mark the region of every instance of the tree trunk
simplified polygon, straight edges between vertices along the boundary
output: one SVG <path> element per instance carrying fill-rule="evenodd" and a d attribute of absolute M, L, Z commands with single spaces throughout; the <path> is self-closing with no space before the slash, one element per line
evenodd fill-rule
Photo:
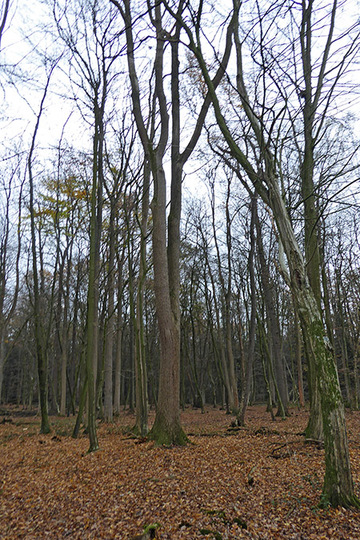
<path fill-rule="evenodd" d="M 256 298 L 256 290 L 254 266 L 255 262 L 255 222 L 256 200 L 256 196 L 252 196 L 250 206 L 251 212 L 250 235 L 250 250 L 248 260 L 248 267 L 250 278 L 251 311 L 250 318 L 248 353 L 248 358 L 245 375 L 245 380 L 243 386 L 243 390 L 241 398 L 240 413 L 238 417 L 238 425 L 245 426 L 245 416 L 249 401 L 255 352 L 256 324 L 257 305 Z"/>
<path fill-rule="evenodd" d="M 355 496 L 350 467 L 345 417 L 345 413 L 334 355 L 331 345 L 326 332 L 314 293 L 308 282 L 305 265 L 289 220 L 277 183 L 276 179 L 268 179 L 271 186 L 270 195 L 270 203 L 287 258 L 290 271 L 291 287 L 297 307 L 301 323 L 306 348 L 315 371 L 320 397 L 324 435 L 325 457 L 325 475 L 323 489 L 323 500 L 334 506 L 358 506 L 359 502 Z"/>
<path fill-rule="evenodd" d="M 113 422 L 113 350 L 115 326 L 115 304 L 114 306 L 115 272 L 115 205 L 118 200 L 111 197 L 111 208 L 109 228 L 109 248 L 108 271 L 108 281 L 107 285 L 108 303 L 108 317 L 105 329 L 105 333 L 104 386 L 104 420 L 107 422 Z"/>
<path fill-rule="evenodd" d="M 156 308 L 159 325 L 160 351 L 160 366 L 158 400 L 155 420 L 149 436 L 158 444 L 169 445 L 182 445 L 186 443 L 187 439 L 180 422 L 180 329 L 179 320 L 171 305 L 168 262 L 166 243 L 166 186 L 165 175 L 161 164 L 157 163 L 157 174 L 154 178 L 154 197 L 152 202 L 153 228 L 153 250 L 155 298 Z"/>
<path fill-rule="evenodd" d="M 146 251 L 147 224 L 148 220 L 149 206 L 150 174 L 149 163 L 144 163 L 144 180 L 142 194 L 140 234 L 140 258 L 136 305 L 135 330 L 135 364 L 136 386 L 136 420 L 135 431 L 139 433 L 142 437 L 146 436 L 148 432 L 148 412 L 147 371 L 145 341 L 145 333 L 143 313 L 144 307 L 144 289 L 147 272 Z"/>
<path fill-rule="evenodd" d="M 121 379 L 122 357 L 122 335 L 123 331 L 122 308 L 121 302 L 122 292 L 122 277 L 121 273 L 118 277 L 118 290 L 117 294 L 118 306 L 116 336 L 116 348 L 115 365 L 114 388 L 114 414 L 119 415 L 121 406 Z M 118 266 L 122 266 L 122 264 Z"/>
<path fill-rule="evenodd" d="M 237 77 L 238 89 L 242 104 L 260 146 L 265 167 L 265 171 L 256 172 L 247 158 L 235 141 L 222 114 L 220 104 L 210 78 L 208 70 L 200 49 L 191 41 L 190 47 L 198 59 L 203 76 L 211 95 L 218 125 L 228 145 L 233 157 L 246 173 L 260 196 L 271 209 L 287 259 L 290 272 L 290 284 L 300 318 L 305 344 L 311 356 L 311 361 L 315 367 L 320 393 L 324 431 L 325 461 L 326 469 L 323 490 L 323 499 L 333 505 L 359 506 L 359 502 L 355 496 L 351 474 L 345 418 L 345 414 L 334 356 L 321 316 L 314 293 L 309 284 L 305 264 L 284 203 L 279 188 L 275 161 L 268 147 L 264 146 L 263 134 L 260 128 L 258 121 L 250 107 L 244 83 L 241 44 L 236 27 L 235 30 L 235 40 L 238 66 Z"/>
<path fill-rule="evenodd" d="M 282 347 L 279 322 L 275 307 L 275 296 L 274 285 L 271 279 L 269 270 L 265 258 L 262 236 L 262 232 L 257 210 L 257 200 L 255 200 L 255 214 L 256 236 L 258 256 L 260 265 L 260 276 L 264 295 L 268 324 L 268 339 L 270 343 L 269 349 L 271 352 L 270 356 L 273 361 L 276 379 L 276 383 L 279 393 L 278 407 L 277 416 L 285 417 L 288 413 L 288 392 L 285 367 L 282 352 Z"/>
<path fill-rule="evenodd" d="M 37 364 L 39 387 L 39 394 L 41 417 L 41 422 L 40 433 L 46 434 L 50 432 L 50 427 L 48 413 L 48 364 L 47 351 L 44 345 L 45 341 L 44 331 L 41 320 L 42 313 L 38 271 L 37 258 L 38 255 L 36 237 L 35 211 L 34 198 L 34 185 L 32 169 L 32 162 L 35 145 L 36 137 L 50 81 L 50 79 L 54 66 L 53 66 L 48 77 L 42 98 L 38 115 L 35 127 L 28 159 L 28 165 L 30 192 L 30 214 L 31 236 L 32 267 L 33 273 L 33 298 L 34 320 L 35 337 Z"/>
<path fill-rule="evenodd" d="M 89 273 L 87 301 L 87 333 L 86 356 L 86 371 L 88 391 L 87 414 L 87 426 L 89 438 L 89 453 L 98 450 L 99 447 L 96 430 L 96 378 L 98 362 L 98 336 L 99 332 L 98 323 L 98 301 L 100 244 L 101 224 L 101 193 L 99 164 L 102 164 L 100 153 L 101 147 L 101 135 L 98 131 L 99 127 L 98 123 L 99 119 L 95 113 L 96 124 L 93 145 L 93 173 L 91 195 L 90 236 Z"/>
<path fill-rule="evenodd" d="M 299 404 L 301 408 L 305 407 L 305 402 L 303 382 L 303 377 L 302 354 L 302 349 L 301 330 L 299 325 L 299 321 L 298 314 L 295 307 L 294 313 L 295 311 L 294 321 L 295 343 L 295 351 L 297 370 L 298 386 Z"/>

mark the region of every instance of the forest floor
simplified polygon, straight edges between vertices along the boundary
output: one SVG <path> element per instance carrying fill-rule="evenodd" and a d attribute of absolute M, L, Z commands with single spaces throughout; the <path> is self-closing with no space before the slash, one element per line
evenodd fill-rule
<path fill-rule="evenodd" d="M 246 428 L 237 431 L 229 429 L 231 418 L 222 411 L 208 407 L 205 413 L 188 408 L 182 414 L 182 423 L 192 444 L 185 447 L 166 448 L 154 446 L 152 442 L 131 438 L 128 428 L 134 424 L 134 416 L 125 412 L 112 424 L 100 423 L 98 430 L 100 450 L 87 455 L 88 441 L 85 435 L 76 440 L 70 438 L 75 418 L 52 417 L 52 434 L 39 436 L 40 419 L 34 413 L 19 417 L 14 409 L 0 410 L 0 538 L 101 539 L 128 539 L 143 532 L 145 526 L 157 523 L 156 538 L 161 539 L 288 539 L 360 539 L 360 511 L 319 507 L 324 469 L 324 451 L 316 444 L 306 442 L 302 433 L 307 423 L 308 412 L 292 409 L 289 419 L 272 421 L 264 406 L 255 406 L 248 409 Z M 360 412 L 347 413 L 347 421 L 351 459 L 356 493 L 360 496 Z"/>

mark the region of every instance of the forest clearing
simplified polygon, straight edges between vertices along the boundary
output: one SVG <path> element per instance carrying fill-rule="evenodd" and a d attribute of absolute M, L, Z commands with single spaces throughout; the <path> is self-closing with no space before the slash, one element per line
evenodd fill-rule
<path fill-rule="evenodd" d="M 52 432 L 47 435 L 39 435 L 40 419 L 35 412 L 21 417 L 18 410 L 10 408 L 1 409 L 0 441 L 0 538 L 130 539 L 142 533 L 147 526 L 156 524 L 156 538 L 166 540 L 206 538 L 218 540 L 243 538 L 264 539 L 360 539 L 360 511 L 340 508 L 320 508 L 324 463 L 324 450 L 313 441 L 306 441 L 303 434 L 308 418 L 308 411 L 292 408 L 288 419 L 272 421 L 264 406 L 257 405 L 248 408 L 245 428 L 231 428 L 231 418 L 223 410 L 207 407 L 203 415 L 199 409 L 188 408 L 182 412 L 181 422 L 191 442 L 187 446 L 167 448 L 155 446 L 153 442 L 133 437 L 130 429 L 136 420 L 134 415 L 124 410 L 114 423 L 99 423 L 98 430 L 100 451 L 88 453 L 88 437 L 84 434 L 77 440 L 71 438 L 74 418 L 51 417 Z M 351 462 L 356 495 L 360 486 L 360 456 L 359 452 L 360 412 L 346 412 Z M 150 421 L 154 420 L 154 411 L 150 412 Z"/>

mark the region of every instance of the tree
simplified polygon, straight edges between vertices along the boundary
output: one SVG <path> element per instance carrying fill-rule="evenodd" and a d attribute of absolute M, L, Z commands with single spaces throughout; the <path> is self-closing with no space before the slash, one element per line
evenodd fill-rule
<path fill-rule="evenodd" d="M 116 274 L 120 280 L 121 271 L 116 262 L 116 258 L 119 240 L 119 213 L 123 210 L 127 213 L 124 202 L 127 186 L 133 182 L 132 178 L 128 179 L 128 173 L 134 142 L 133 127 L 126 128 L 127 115 L 125 115 L 117 136 L 117 151 L 115 155 L 116 165 L 110 164 L 114 156 L 106 155 L 108 168 L 111 175 L 110 180 L 104 179 L 104 185 L 107 197 L 107 202 L 110 207 L 107 231 L 108 257 L 106 267 L 106 293 L 108 305 L 107 309 L 108 313 L 105 325 L 104 366 L 104 419 L 110 423 L 113 419 L 113 355 L 116 317 L 115 300 Z M 115 394 L 120 390 L 120 383 L 117 379 Z M 118 411 L 119 404 L 115 407 Z"/>
<path fill-rule="evenodd" d="M 241 405 L 238 420 L 239 424 L 243 426 L 245 425 L 245 417 L 246 411 L 249 401 L 252 375 L 254 363 L 256 331 L 256 317 L 257 305 L 255 281 L 255 228 L 256 204 L 256 196 L 252 195 L 251 197 L 250 208 L 251 219 L 250 224 L 250 247 L 248 261 L 248 269 L 250 280 L 250 303 L 251 301 L 250 312 L 249 343 L 248 350 L 248 360 L 246 364 L 243 383 L 243 389 L 241 399 Z"/>
<path fill-rule="evenodd" d="M 36 232 L 35 219 L 34 185 L 33 168 L 33 156 L 35 149 L 36 137 L 39 127 L 41 117 L 51 78 L 55 65 L 53 65 L 48 75 L 35 124 L 31 145 L 28 157 L 28 168 L 30 199 L 29 203 L 30 209 L 31 239 L 32 267 L 33 279 L 33 297 L 34 325 L 39 386 L 40 407 L 41 415 L 41 423 L 40 432 L 46 434 L 50 432 L 50 427 L 48 415 L 48 362 L 44 331 L 41 321 L 42 307 L 38 273 Z"/>
<path fill-rule="evenodd" d="M 295 234 L 279 187 L 277 162 L 271 150 L 270 141 L 265 140 L 265 133 L 261 122 L 251 106 L 245 82 L 245 69 L 243 61 L 238 18 L 231 20 L 235 44 L 236 60 L 236 86 L 241 106 L 248 120 L 253 138 L 257 145 L 258 165 L 256 169 L 240 147 L 228 121 L 223 114 L 218 95 L 213 87 L 207 64 L 204 57 L 198 35 L 194 36 L 185 20 L 180 21 L 187 34 L 190 49 L 197 59 L 203 77 L 211 96 L 217 123 L 225 140 L 230 153 L 247 176 L 264 202 L 271 208 L 278 232 L 280 244 L 286 256 L 289 273 L 289 285 L 293 294 L 300 317 L 305 343 L 316 371 L 317 380 L 320 389 L 322 414 L 324 429 L 325 461 L 326 467 L 323 489 L 324 500 L 335 506 L 358 506 L 359 502 L 355 495 L 351 474 L 343 403 L 335 361 L 315 296 L 308 280 L 305 261 Z M 240 4 L 235 0 L 233 4 L 233 12 L 238 13 Z M 174 17 L 179 21 L 179 17 L 168 7 Z"/>
<path fill-rule="evenodd" d="M 142 436 L 146 436 L 148 432 L 148 410 L 147 371 L 145 341 L 144 314 L 144 303 L 145 283 L 148 269 L 148 265 L 146 256 L 147 250 L 147 239 L 149 208 L 150 194 L 150 171 L 149 164 L 146 160 L 143 167 L 143 186 L 141 200 L 141 208 L 139 220 L 140 234 L 140 254 L 139 271 L 136 301 L 135 342 L 135 363 L 136 385 L 136 420 L 135 431 Z"/>
<path fill-rule="evenodd" d="M 260 270 L 260 279 L 263 292 L 268 324 L 269 358 L 271 365 L 271 370 L 274 369 L 275 373 L 274 381 L 276 389 L 278 409 L 277 414 L 283 418 L 288 414 L 288 393 L 282 348 L 280 327 L 278 314 L 276 312 L 275 285 L 270 275 L 268 264 L 265 259 L 263 240 L 263 236 L 257 206 L 257 202 L 255 199 L 254 220 L 254 224 L 256 228 L 256 238 L 257 248 Z"/>
<path fill-rule="evenodd" d="M 227 400 L 230 412 L 236 416 L 239 414 L 239 403 L 235 362 L 233 350 L 232 339 L 231 304 L 232 280 L 232 234 L 231 230 L 233 218 L 230 214 L 231 182 L 231 175 L 226 178 L 227 185 L 226 192 L 225 209 L 226 231 L 225 230 L 226 244 L 226 264 L 221 255 L 216 231 L 215 216 L 215 187 L 213 183 L 211 186 L 211 205 L 213 234 L 218 266 L 218 273 L 220 284 L 220 297 L 223 308 L 223 318 L 225 347 L 222 346 L 221 340 L 219 344 L 222 363 L 222 371 L 227 394 Z"/>
<path fill-rule="evenodd" d="M 90 199 L 90 232 L 89 274 L 87 304 L 86 370 L 88 394 L 88 414 L 89 452 L 99 449 L 95 421 L 96 409 L 96 378 L 98 367 L 99 336 L 98 311 L 100 259 L 100 247 L 102 224 L 105 131 L 106 123 L 106 107 L 109 96 L 109 89 L 116 76 L 112 70 L 114 64 L 120 53 L 116 29 L 116 11 L 110 8 L 105 8 L 96 0 L 79 2 L 80 18 L 76 12 L 71 22 L 69 8 L 64 10 L 55 1 L 54 11 L 58 32 L 70 51 L 72 61 L 69 67 L 74 68 L 76 77 L 71 80 L 82 93 L 84 101 L 91 114 L 90 121 L 93 131 L 92 166 L 92 181 Z"/>
<path fill-rule="evenodd" d="M 180 99 L 180 44 L 181 24 L 176 22 L 167 29 L 168 23 L 162 3 L 147 4 L 147 14 L 150 23 L 148 27 L 154 29 L 155 53 L 153 65 L 154 75 L 154 101 L 156 105 L 149 113 L 150 130 L 148 129 L 144 111 L 142 107 L 139 79 L 135 62 L 135 53 L 140 43 L 134 43 L 135 22 L 130 0 L 110 0 L 121 12 L 125 25 L 128 67 L 132 93 L 133 111 L 140 139 L 151 170 L 154 191 L 151 206 L 153 221 L 153 252 L 155 297 L 160 339 L 161 362 L 156 417 L 150 436 L 159 444 L 184 444 L 187 440 L 180 423 L 180 318 L 179 295 L 180 280 L 179 259 L 183 168 L 190 156 L 200 136 L 203 124 L 210 105 L 210 96 L 206 96 L 201 105 L 192 134 L 183 151 L 180 150 L 181 130 Z M 167 42 L 170 46 L 170 71 L 171 135 L 164 73 L 165 67 L 165 55 Z M 167 182 L 164 167 L 164 159 L 169 141 L 171 145 L 171 159 L 170 210 L 166 221 L 167 195 Z M 227 37 L 225 49 L 221 64 L 211 83 L 216 87 L 220 84 L 229 57 L 230 45 L 230 32 Z M 180 17 L 186 6 L 184 1 L 180 0 L 176 9 Z M 154 133 L 154 128 L 158 125 L 159 133 Z M 153 135 L 157 135 L 156 143 Z"/>
<path fill-rule="evenodd" d="M 13 194 L 13 183 L 18 176 L 20 171 L 20 162 L 18 155 L 12 171 L 7 164 L 7 170 L 10 174 L 8 181 L 2 178 L 4 191 L 2 214 L 0 222 L 0 326 L 0 404 L 2 400 L 3 372 L 7 356 L 5 345 L 6 333 L 15 311 L 19 292 L 20 269 L 19 264 L 21 252 L 21 220 L 23 188 L 24 181 L 21 182 L 18 203 L 17 223 L 16 227 L 17 231 L 15 235 L 13 234 L 15 227 L 11 222 L 11 209 Z M 15 272 L 11 296 L 9 299 L 9 280 L 11 275 L 12 279 Z M 17 241 L 17 245 L 11 242 L 11 236 L 15 236 Z"/>

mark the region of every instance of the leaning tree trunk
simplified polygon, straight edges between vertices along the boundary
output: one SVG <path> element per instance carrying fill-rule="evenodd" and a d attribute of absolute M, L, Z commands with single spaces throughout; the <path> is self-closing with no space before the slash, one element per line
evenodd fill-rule
<path fill-rule="evenodd" d="M 324 435 L 325 457 L 325 475 L 323 489 L 323 503 L 329 503 L 333 506 L 359 506 L 359 500 L 355 497 L 350 465 L 344 407 L 333 350 L 325 329 L 314 293 L 309 283 L 303 258 L 299 248 L 293 231 L 275 178 L 268 181 L 271 186 L 269 193 L 269 202 L 272 209 L 282 243 L 286 254 L 290 272 L 291 287 L 297 307 L 302 328 L 305 345 L 315 372 L 320 395 Z"/>
<path fill-rule="evenodd" d="M 323 488 L 323 498 L 334 506 L 360 506 L 360 501 L 355 497 L 350 466 L 344 408 L 333 351 L 324 326 L 314 293 L 310 287 L 302 254 L 297 241 L 280 191 L 276 174 L 276 164 L 268 146 L 264 144 L 263 134 L 257 118 L 251 110 L 244 82 L 241 45 L 237 26 L 234 35 L 238 62 L 237 83 L 242 105 L 252 127 L 253 132 L 260 145 L 266 167 L 259 175 L 236 142 L 229 129 L 221 110 L 220 104 L 210 78 L 207 66 L 201 51 L 190 37 L 190 48 L 196 56 L 205 82 L 210 92 L 218 125 L 228 145 L 233 157 L 248 176 L 261 198 L 271 208 L 286 255 L 290 272 L 290 285 L 298 311 L 307 348 L 311 355 L 311 361 L 315 367 L 321 399 L 322 416 L 324 428 L 325 464 L 325 476 Z M 239 3 L 234 0 L 234 10 L 238 8 Z"/>

